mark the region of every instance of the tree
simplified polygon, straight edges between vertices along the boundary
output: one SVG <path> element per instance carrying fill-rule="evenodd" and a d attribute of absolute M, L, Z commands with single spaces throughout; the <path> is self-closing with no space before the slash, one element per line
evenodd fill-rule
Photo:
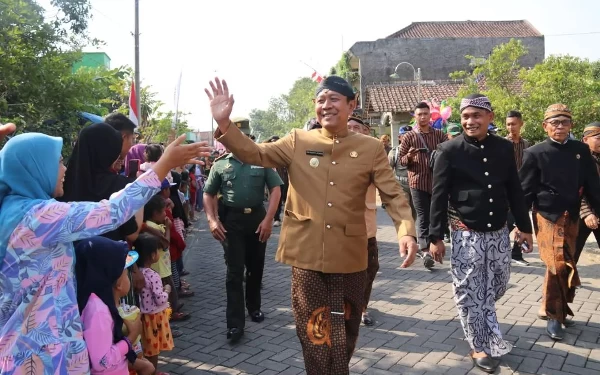
<path fill-rule="evenodd" d="M 0 5 L 0 87 L 0 107 L 1 121 L 11 121 L 16 123 L 21 131 L 41 131 L 48 134 L 64 136 L 67 148 L 78 129 L 76 112 L 89 104 L 91 81 L 83 74 L 72 74 L 72 65 L 80 57 L 79 46 L 84 42 L 90 42 L 85 33 L 91 5 L 88 0 L 53 0 L 52 3 L 58 12 L 57 16 L 47 22 L 44 18 L 44 10 L 34 0 L 1 0 Z"/>
<path fill-rule="evenodd" d="M 270 99 L 268 108 L 266 110 L 254 109 L 250 112 L 250 125 L 254 133 L 263 139 L 276 135 L 282 136 L 288 133 L 292 128 L 302 128 L 307 121 L 314 116 L 314 105 L 312 101 L 317 85 L 317 83 L 308 78 L 301 78 L 295 81 L 288 94 L 275 97 Z"/>
<path fill-rule="evenodd" d="M 453 73 L 449 76 L 454 79 L 464 79 L 465 87 L 459 91 L 457 98 L 448 99 L 448 103 L 454 108 L 452 120 L 458 121 L 460 115 L 458 110 L 460 98 L 479 91 L 489 97 L 494 109 L 502 135 L 506 133 L 503 124 L 505 114 L 510 110 L 520 110 L 526 123 L 521 134 L 530 141 L 539 142 L 546 137 L 542 127 L 543 113 L 548 106 L 554 103 L 563 103 L 569 106 L 573 112 L 575 125 L 573 131 L 576 136 L 580 136 L 585 125 L 600 118 L 600 62 L 594 62 L 570 56 L 550 56 L 541 63 L 530 69 L 525 69 L 519 66 L 518 60 L 528 52 L 520 41 L 512 40 L 508 43 L 495 47 L 487 61 L 474 67 L 472 72 L 463 71 Z M 465 56 L 470 60 L 472 56 Z"/>
<path fill-rule="evenodd" d="M 353 87 L 355 92 L 360 91 L 355 87 L 360 84 L 359 82 L 359 72 L 352 69 L 350 62 L 350 55 L 348 51 L 347 51 L 342 54 L 340 59 L 335 66 L 330 69 L 330 74 L 339 76 L 343 78 L 349 82 Z"/>
<path fill-rule="evenodd" d="M 154 118 L 151 118 L 148 125 L 141 129 L 142 140 L 147 143 L 167 143 L 172 129 L 173 119 L 175 114 L 172 111 L 164 112 L 159 111 Z M 185 118 L 186 113 L 179 112 L 178 119 L 176 126 L 176 135 L 180 135 L 191 131 Z"/>
<path fill-rule="evenodd" d="M 578 137 L 582 136 L 583 129 L 586 125 L 600 118 L 600 61 L 591 62 L 586 59 L 569 56 L 550 56 L 542 63 L 527 71 L 524 71 L 521 77 L 523 81 L 523 95 L 522 108 L 525 118 L 529 123 L 526 129 L 526 134 L 533 139 L 540 140 L 545 138 L 545 134 L 541 125 L 545 108 L 554 103 L 564 103 L 573 111 L 573 118 L 574 124 L 573 133 Z"/>
<path fill-rule="evenodd" d="M 463 79 L 465 83 L 465 87 L 459 90 L 457 97 L 453 100 L 449 100 L 449 104 L 453 106 L 453 120 L 457 121 L 460 115 L 458 108 L 459 99 L 470 94 L 478 92 L 484 87 L 483 93 L 489 98 L 493 105 L 495 113 L 504 115 L 510 110 L 521 107 L 522 100 L 520 86 L 520 73 L 522 69 L 519 64 L 518 60 L 528 52 L 520 40 L 511 39 L 508 43 L 497 46 L 494 48 L 487 61 L 475 63 L 471 72 L 463 71 L 455 72 L 450 74 L 450 78 L 455 79 Z M 472 61 L 477 60 L 472 56 L 467 55 L 466 59 Z"/>

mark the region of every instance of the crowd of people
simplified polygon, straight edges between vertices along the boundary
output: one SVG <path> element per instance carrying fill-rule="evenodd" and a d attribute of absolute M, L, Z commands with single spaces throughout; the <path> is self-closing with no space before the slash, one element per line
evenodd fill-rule
<path fill-rule="evenodd" d="M 179 277 L 187 272 L 182 268 L 181 254 L 185 247 L 185 229 L 190 217 L 183 208 L 190 200 L 183 168 L 210 154 L 206 143 L 183 144 L 185 137 L 181 137 L 165 148 L 159 145 L 134 145 L 136 127 L 126 116 L 115 114 L 107 117 L 104 122 L 85 127 L 80 133 L 65 167 L 62 157 L 62 139 L 37 133 L 26 133 L 12 137 L 0 152 L 0 213 L 3 223 L 0 233 L 1 288 L 0 299 L 0 373 L 5 374 L 29 373 L 34 374 L 125 374 L 129 372 L 148 375 L 157 373 L 158 354 L 174 347 L 173 339 L 181 335 L 170 323 L 189 319 L 190 315 L 181 311 L 183 306 L 179 299 L 193 295 L 187 283 Z M 3 134 L 15 132 L 14 124 L 2 128 Z M 132 153 L 143 147 L 144 157 L 140 159 Z"/>
<path fill-rule="evenodd" d="M 266 245 L 274 226 L 282 225 L 276 260 L 291 266 L 291 304 L 308 374 L 347 374 L 361 325 L 375 324 L 367 308 L 379 266 L 377 238 L 377 192 L 396 229 L 403 269 L 412 265 L 418 254 L 427 270 L 446 259 L 446 243 L 451 243 L 450 266 L 455 303 L 475 367 L 493 373 L 513 345 L 502 337 L 494 304 L 505 293 L 512 263 L 527 266 L 523 254 L 533 251 L 533 232 L 546 270 L 538 318 L 547 320 L 547 334 L 554 340 L 562 340 L 565 328 L 575 324 L 570 304 L 579 285 L 577 262 L 589 233 L 600 236 L 597 213 L 600 209 L 600 122 L 585 126 L 582 143 L 571 138 L 573 112 L 564 104 L 549 105 L 542 123 L 548 139 L 533 146 L 521 137 L 522 115 L 516 110 L 506 114 L 507 139 L 498 136 L 492 102 L 478 93 L 461 99 L 459 124 L 449 124 L 443 131 L 432 128 L 430 107 L 425 103 L 415 104 L 415 127 L 401 126 L 398 136 L 399 146 L 391 148 L 390 137 L 372 138 L 370 124 L 357 113 L 355 93 L 344 79 L 332 75 L 321 82 L 315 93 L 316 119 L 280 138 L 275 136 L 258 144 L 230 122 L 233 100 L 225 81 L 215 80 L 206 91 L 217 126 L 215 138 L 226 147 L 225 153 L 216 154 L 203 142 L 184 144 L 184 135 L 166 147 L 159 144 L 135 144 L 136 126 L 123 115 L 114 114 L 81 130 L 65 168 L 62 158 L 62 139 L 32 132 L 11 137 L 0 152 L 0 327 L 0 373 L 5 374 L 90 374 L 160 374 L 158 354 L 172 350 L 181 334 L 175 323 L 191 319 L 181 299 L 194 295 L 183 262 L 187 236 L 198 213 L 204 210 L 212 236 L 222 244 L 226 267 L 227 337 L 233 344 L 244 336 L 246 315 L 257 324 L 267 318 L 260 307 Z M 16 128 L 11 124 L 0 126 L 0 136 L 12 135 Z"/>

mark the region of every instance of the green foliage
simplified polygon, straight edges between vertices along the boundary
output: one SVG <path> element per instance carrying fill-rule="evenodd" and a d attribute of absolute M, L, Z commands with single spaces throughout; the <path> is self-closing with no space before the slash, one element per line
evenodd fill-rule
<path fill-rule="evenodd" d="M 130 67 L 120 67 L 113 70 L 82 68 L 72 72 L 73 63 L 81 58 L 80 47 L 83 43 L 92 44 L 97 42 L 86 37 L 87 27 L 91 12 L 90 0 L 52 0 L 53 12 L 52 17 L 44 18 L 44 9 L 33 0 L 0 0 L 0 122 L 16 122 L 19 132 L 39 132 L 63 137 L 66 155 L 70 154 L 70 146 L 83 125 L 76 113 L 82 111 L 104 116 L 115 111 L 127 114 L 130 86 L 134 73 Z M 151 131 L 156 131 L 158 138 L 164 139 L 162 127 L 155 124 L 170 123 L 170 114 L 158 113 L 162 104 L 150 87 L 142 87 L 140 95 L 141 103 L 141 128 L 148 126 L 156 114 Z M 187 128 L 187 123 L 182 122 L 181 131 Z"/>
<path fill-rule="evenodd" d="M 522 74 L 524 94 L 523 111 L 529 120 L 529 125 L 526 130 L 528 135 L 537 140 L 545 138 L 541 124 L 543 119 L 543 113 L 548 106 L 554 103 L 562 103 L 567 105 L 573 112 L 574 125 L 573 132 L 578 138 L 582 135 L 583 129 L 586 125 L 600 118 L 600 61 L 590 62 L 588 60 L 570 56 L 550 56 L 541 64 Z"/>
<path fill-rule="evenodd" d="M 1 121 L 14 121 L 18 126 L 20 131 L 42 131 L 49 134 L 64 136 L 67 148 L 76 133 L 77 125 L 75 114 L 78 110 L 85 110 L 90 102 L 90 85 L 94 86 L 84 74 L 72 74 L 72 65 L 80 56 L 78 49 L 79 43 L 84 40 L 90 6 L 88 0 L 56 0 L 52 2 L 58 12 L 57 16 L 47 22 L 44 18 L 44 9 L 32 0 L 1 0 L 0 5 L 0 112 L 2 116 Z M 45 120 L 57 120 L 60 122 L 51 124 Z"/>
<path fill-rule="evenodd" d="M 480 91 L 477 80 L 485 76 L 485 89 L 480 92 L 489 97 L 496 115 L 495 123 L 500 129 L 500 134 L 505 134 L 504 117 L 509 110 L 519 110 L 523 115 L 525 125 L 522 131 L 523 137 L 535 142 L 543 140 L 546 136 L 541 125 L 545 108 L 554 103 L 564 103 L 573 110 L 575 126 L 573 130 L 576 136 L 580 136 L 584 126 L 600 117 L 600 62 L 594 62 L 570 56 L 550 56 L 541 63 L 530 69 L 524 69 L 519 66 L 519 59 L 528 52 L 520 41 L 512 40 L 507 43 L 496 47 L 487 61 L 475 66 L 472 72 L 462 71 L 450 74 L 451 79 L 464 79 L 465 87 L 459 91 L 457 98 L 447 100 L 454 110 L 450 121 L 460 122 L 459 108 L 460 98 Z M 466 56 L 471 61 L 473 56 Z"/>
<path fill-rule="evenodd" d="M 350 55 L 347 51 L 342 54 L 340 59 L 335 66 L 331 68 L 332 73 L 343 78 L 352 83 L 356 82 L 359 78 L 359 72 L 352 70 L 350 63 Z"/>
<path fill-rule="evenodd" d="M 275 97 L 270 99 L 268 108 L 266 110 L 258 109 L 253 109 L 250 113 L 250 125 L 254 133 L 262 139 L 265 139 L 273 135 L 277 135 L 282 136 L 288 133 L 292 128 L 302 128 L 307 121 L 314 116 L 314 105 L 312 100 L 317 86 L 317 83 L 308 78 L 300 78 L 294 82 L 294 84 L 288 94 Z"/>
<path fill-rule="evenodd" d="M 169 136 L 172 130 L 173 121 L 175 113 L 171 111 L 165 112 L 157 111 L 154 118 L 150 118 L 147 126 L 141 128 L 141 136 L 145 143 L 167 143 L 169 139 Z M 177 136 L 191 131 L 185 118 L 186 113 L 179 112 L 178 119 L 175 132 Z"/>

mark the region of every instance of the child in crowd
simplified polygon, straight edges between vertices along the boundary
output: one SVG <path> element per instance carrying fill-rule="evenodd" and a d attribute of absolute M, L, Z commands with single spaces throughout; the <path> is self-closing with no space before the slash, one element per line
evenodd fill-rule
<path fill-rule="evenodd" d="M 139 236 L 134 245 L 139 255 L 137 263 L 145 279 L 145 285 L 140 296 L 140 302 L 143 327 L 142 331 L 144 354 L 156 369 L 158 362 L 158 355 L 163 351 L 169 351 L 173 349 L 174 345 L 169 322 L 169 294 L 172 292 L 169 284 L 164 285 L 159 274 L 151 268 L 155 264 L 160 261 L 161 257 L 158 238 L 149 234 L 144 233 Z"/>
<path fill-rule="evenodd" d="M 75 270 L 77 285 L 77 297 L 83 329 L 83 335 L 87 345 L 91 369 L 91 374 L 101 374 L 128 375 L 130 368 L 140 375 L 149 375 L 154 373 L 155 367 L 146 359 L 137 357 L 133 344 L 137 342 L 142 330 L 141 316 L 129 320 L 123 320 L 119 314 L 118 307 L 119 300 L 129 292 L 130 286 L 127 268 L 135 263 L 138 253 L 130 252 L 125 242 L 118 242 L 99 236 L 80 241 L 75 248 L 75 252 L 77 260 Z M 127 337 L 123 332 L 124 324 L 127 329 Z"/>
<path fill-rule="evenodd" d="M 182 175 L 182 180 L 179 186 L 179 194 L 183 207 L 185 216 L 189 219 L 190 217 L 190 212 L 189 193 L 189 182 L 188 180 L 184 180 Z"/>
<path fill-rule="evenodd" d="M 184 298 L 193 296 L 194 292 L 188 290 L 190 286 L 188 283 L 180 279 L 179 270 L 177 264 L 182 259 L 183 253 L 186 247 L 186 243 L 175 227 L 172 211 L 174 204 L 170 198 L 170 183 L 165 180 L 162 185 L 161 195 L 166 203 L 166 208 L 165 210 L 167 218 L 169 218 L 171 222 L 170 231 L 170 244 L 169 249 L 171 260 L 171 268 L 173 281 L 178 293 L 178 298 Z"/>
<path fill-rule="evenodd" d="M 189 314 L 184 314 L 177 311 L 179 306 L 178 301 L 178 295 L 173 281 L 169 248 L 165 248 L 159 243 L 159 259 L 151 265 L 151 268 L 158 273 L 161 278 L 164 285 L 170 285 L 169 300 L 174 309 L 171 319 L 174 321 L 182 321 L 190 318 Z M 144 207 L 144 220 L 146 225 L 159 231 L 166 238 L 169 243 L 171 242 L 171 231 L 166 229 L 171 227 L 171 222 L 166 215 L 166 203 L 161 194 L 159 193 L 151 199 Z"/>

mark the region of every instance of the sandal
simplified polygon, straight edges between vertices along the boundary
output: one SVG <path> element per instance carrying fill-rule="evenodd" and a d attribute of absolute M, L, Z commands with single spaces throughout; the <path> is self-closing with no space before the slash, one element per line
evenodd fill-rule
<path fill-rule="evenodd" d="M 192 286 L 189 283 L 184 280 L 181 280 L 180 283 L 181 283 L 181 287 L 184 289 L 188 289 Z"/>
<path fill-rule="evenodd" d="M 194 296 L 196 294 L 192 291 L 184 289 L 181 289 L 178 293 L 178 297 L 181 298 L 186 298 Z"/>
<path fill-rule="evenodd" d="M 190 272 L 184 269 L 180 274 L 180 276 L 186 276 L 190 274 Z"/>
<path fill-rule="evenodd" d="M 173 312 L 171 317 L 171 321 L 185 321 L 191 318 L 191 316 L 189 313 L 177 312 Z"/>

